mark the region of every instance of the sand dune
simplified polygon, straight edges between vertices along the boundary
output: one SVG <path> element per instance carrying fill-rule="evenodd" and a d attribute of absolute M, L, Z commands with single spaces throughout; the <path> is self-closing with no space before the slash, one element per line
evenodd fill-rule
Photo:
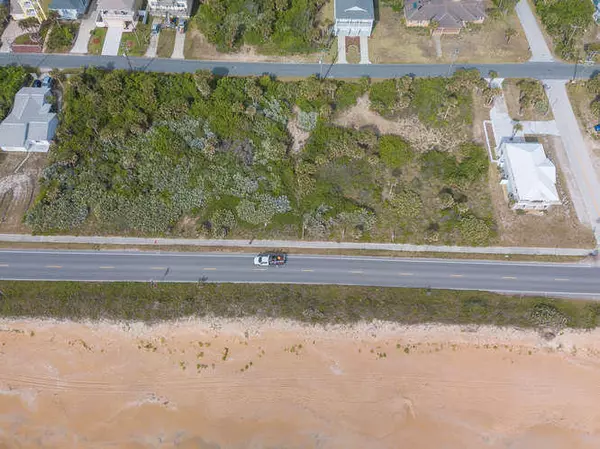
<path fill-rule="evenodd" d="M 280 321 L 227 321 L 215 319 L 162 324 L 150 327 L 141 324 L 79 323 L 28 320 L 0 321 L 0 448 L 24 447 L 67 448 L 345 448 L 509 448 L 513 449 L 600 448 L 600 331 L 586 332 L 565 331 L 549 342 L 534 332 L 504 329 L 439 326 L 397 326 L 386 322 L 347 327 L 311 327 Z"/>

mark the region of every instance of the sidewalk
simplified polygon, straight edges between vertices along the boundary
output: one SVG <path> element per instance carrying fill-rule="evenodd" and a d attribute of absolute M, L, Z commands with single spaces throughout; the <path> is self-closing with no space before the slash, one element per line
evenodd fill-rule
<path fill-rule="evenodd" d="M 563 248 L 515 247 L 475 247 L 441 246 L 401 244 L 312 241 L 276 240 L 233 240 L 169 238 L 104 237 L 100 236 L 36 236 L 25 234 L 0 234 L 0 241 L 5 242 L 34 243 L 70 243 L 106 245 L 147 246 L 193 246 L 209 248 L 214 247 L 255 248 L 295 248 L 316 249 L 379 250 L 403 252 L 463 253 L 470 254 L 530 255 L 563 256 L 587 256 L 593 249 Z"/>

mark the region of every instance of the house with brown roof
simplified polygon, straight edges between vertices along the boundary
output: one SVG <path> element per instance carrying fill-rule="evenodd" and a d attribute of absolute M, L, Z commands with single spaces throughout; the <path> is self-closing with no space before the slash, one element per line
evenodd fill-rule
<path fill-rule="evenodd" d="M 404 12 L 407 26 L 412 27 L 428 27 L 435 23 L 436 27 L 433 33 L 440 34 L 459 34 L 462 28 L 469 23 L 481 24 L 486 18 L 484 1 L 480 0 L 406 0 L 404 8 Z"/>

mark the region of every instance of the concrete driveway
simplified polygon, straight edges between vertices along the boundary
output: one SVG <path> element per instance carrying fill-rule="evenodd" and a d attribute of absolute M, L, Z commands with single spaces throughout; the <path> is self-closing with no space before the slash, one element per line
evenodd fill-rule
<path fill-rule="evenodd" d="M 514 125 L 518 122 L 510 116 L 504 96 L 502 95 L 495 98 L 493 107 L 490 111 L 490 118 L 496 143 L 500 145 L 502 141 L 510 140 L 513 136 L 514 132 Z M 545 121 L 518 121 L 524 129 L 515 135 L 522 138 L 525 135 L 549 135 L 558 136 L 560 133 L 555 120 L 549 120 Z M 501 87 L 502 80 L 495 79 L 494 86 Z"/>
<path fill-rule="evenodd" d="M 121 27 L 108 27 L 104 43 L 102 50 L 102 56 L 107 55 L 114 56 L 118 55 L 121 38 L 122 38 L 123 30 Z"/>
<path fill-rule="evenodd" d="M 184 59 L 184 47 L 186 34 L 176 31 L 174 48 L 173 52 L 171 56 L 172 59 Z"/>
<path fill-rule="evenodd" d="M 517 4 L 515 8 L 528 42 L 532 55 L 529 61 L 542 62 L 554 61 L 554 58 L 546 42 L 536 17 L 531 8 L 527 0 L 520 0 Z"/>
<path fill-rule="evenodd" d="M 5 30 L 0 39 L 1 46 L 0 47 L 0 53 L 11 53 L 11 45 L 15 38 L 20 35 L 25 33 L 19 27 L 17 21 L 11 20 Z"/>
<path fill-rule="evenodd" d="M 88 50 L 88 45 L 91 35 L 92 31 L 96 28 L 96 17 L 97 13 L 95 11 L 89 14 L 91 16 L 82 20 L 76 40 L 74 45 L 70 52 L 76 54 L 87 54 Z"/>
<path fill-rule="evenodd" d="M 596 239 L 600 244 L 600 184 L 584 138 L 573 110 L 566 89 L 566 80 L 547 80 L 543 82 L 547 87 L 546 91 L 548 96 L 559 131 L 562 137 L 564 147 L 570 167 L 579 190 L 588 215 L 587 220 L 594 230 Z"/>
<path fill-rule="evenodd" d="M 152 58 L 156 57 L 159 38 L 160 32 L 156 34 L 151 34 L 149 44 L 146 52 L 144 57 Z M 152 30 L 155 25 L 162 23 L 162 19 L 154 18 L 152 22 Z"/>

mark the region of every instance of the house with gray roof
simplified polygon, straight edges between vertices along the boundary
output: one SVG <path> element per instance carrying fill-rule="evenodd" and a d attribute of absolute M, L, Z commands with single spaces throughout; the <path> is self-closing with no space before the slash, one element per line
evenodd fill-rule
<path fill-rule="evenodd" d="M 404 8 L 404 12 L 407 26 L 412 27 L 428 27 L 435 22 L 435 28 L 434 33 L 439 34 L 459 34 L 462 28 L 469 23 L 483 23 L 486 17 L 485 6 L 483 0 L 406 0 Z"/>
<path fill-rule="evenodd" d="M 374 7 L 373 0 L 334 0 L 334 19 L 335 17 L 334 34 L 337 36 L 350 36 L 369 37 L 373 28 L 374 18 Z"/>
<path fill-rule="evenodd" d="M 0 149 L 4 151 L 18 151 L 47 152 L 51 141 L 54 137 L 58 123 L 58 119 L 55 113 L 50 112 L 52 106 L 49 102 L 50 92 L 49 87 L 25 87 L 17 92 L 11 112 L 0 124 Z"/>
<path fill-rule="evenodd" d="M 86 11 L 90 3 L 90 0 L 51 0 L 49 7 L 49 11 L 56 11 L 61 18 L 68 20 L 75 20 L 81 17 Z"/>

